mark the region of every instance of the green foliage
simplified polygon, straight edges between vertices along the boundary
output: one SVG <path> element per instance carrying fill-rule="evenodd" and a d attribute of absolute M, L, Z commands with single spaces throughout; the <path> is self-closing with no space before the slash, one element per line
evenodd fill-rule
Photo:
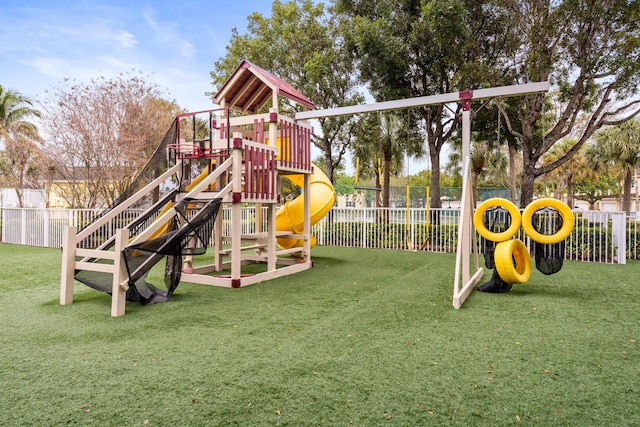
<path fill-rule="evenodd" d="M 640 221 L 636 221 L 628 220 L 626 226 L 627 229 L 625 234 L 626 238 L 626 248 L 627 252 L 626 255 L 627 259 L 631 259 L 635 260 L 640 259 Z"/>
<path fill-rule="evenodd" d="M 41 162 L 40 148 L 38 144 L 41 140 L 35 121 L 41 117 L 41 112 L 33 107 L 33 102 L 28 98 L 17 92 L 5 89 L 0 84 L 0 185 L 7 185 L 15 189 L 20 206 L 22 206 L 22 189 L 39 185 Z"/>
<path fill-rule="evenodd" d="M 422 186 L 429 187 L 431 180 L 431 171 L 427 169 L 424 169 L 419 172 L 408 177 L 408 182 L 409 180 L 410 185 L 417 186 Z"/>
<path fill-rule="evenodd" d="M 355 193 L 355 181 L 353 177 L 343 174 L 339 174 L 336 178 L 334 183 L 333 183 L 336 193 L 340 195 L 350 195 Z"/>
<path fill-rule="evenodd" d="M 11 140 L 24 137 L 30 140 L 39 140 L 38 127 L 32 122 L 41 116 L 40 111 L 34 108 L 32 100 L 16 91 L 9 90 L 0 85 L 0 142 L 4 142 L 5 144 Z"/>
<path fill-rule="evenodd" d="M 600 262 L 612 262 L 617 253 L 612 253 L 610 243 L 612 238 L 610 224 L 604 224 L 600 222 L 592 222 L 579 220 L 577 225 L 573 231 L 571 236 L 572 244 L 567 246 L 567 256 L 571 255 L 571 258 L 583 261 Z"/>
<path fill-rule="evenodd" d="M 329 108 L 362 103 L 364 99 L 357 89 L 357 84 L 352 77 L 355 73 L 353 62 L 344 48 L 337 23 L 331 19 L 325 4 L 306 0 L 282 2 L 275 0 L 269 17 L 256 13 L 248 17 L 247 33 L 242 35 L 234 28 L 224 56 L 217 60 L 211 75 L 214 95 L 244 58 L 282 78 L 302 93 L 319 108 Z M 355 119 L 347 116 L 320 119 L 320 133 L 312 141 L 323 153 L 328 177 L 333 181 L 333 172 L 341 163 L 352 138 L 351 132 Z M 298 108 L 291 105 L 281 105 L 281 112 Z"/>
<path fill-rule="evenodd" d="M 602 169 L 606 170 L 619 171 L 623 182 L 623 211 L 630 213 L 631 187 L 633 176 L 640 162 L 640 120 L 636 119 L 632 119 L 616 126 L 603 129 L 595 134 L 595 143 L 589 145 L 586 151 L 585 155 L 590 162 L 590 166 L 595 169 Z"/>
<path fill-rule="evenodd" d="M 627 120 L 637 114 L 636 96 L 640 77 L 640 65 L 636 59 L 640 52 L 639 31 L 636 24 L 640 6 L 639 2 L 622 0 L 587 2 L 580 0 L 564 0 L 559 2 L 513 2 L 513 13 L 510 31 L 522 42 L 514 46 L 514 54 L 520 53 L 525 65 L 508 71 L 506 75 L 513 75 L 515 81 L 551 81 L 558 89 L 549 96 L 514 97 L 508 100 L 509 108 L 504 111 L 511 123 L 510 132 L 521 141 L 523 150 L 522 205 L 533 200 L 535 179 L 561 166 L 578 152 L 580 148 L 597 130 L 606 125 Z M 541 159 L 557 143 L 571 133 L 575 138 L 573 148 L 554 161 L 542 165 Z"/>
<path fill-rule="evenodd" d="M 482 2 L 458 0 L 413 2 L 340 0 L 335 3 L 338 17 L 348 23 L 345 39 L 358 64 L 361 78 L 368 84 L 376 101 L 437 94 L 502 84 L 511 67 L 510 50 L 521 44 L 511 31 L 510 8 L 499 2 Z M 444 145 L 456 136 L 460 121 L 454 112 L 440 106 L 416 108 L 412 113 L 421 119 L 411 121 L 419 124 L 426 133 L 433 174 L 431 185 L 431 206 L 440 207 L 440 153 Z"/>
<path fill-rule="evenodd" d="M 617 197 L 623 192 L 620 183 L 619 175 L 611 172 L 605 172 L 598 175 L 592 175 L 586 176 L 574 183 L 574 195 L 576 199 L 587 201 L 592 208 L 596 202 L 607 197 Z"/>

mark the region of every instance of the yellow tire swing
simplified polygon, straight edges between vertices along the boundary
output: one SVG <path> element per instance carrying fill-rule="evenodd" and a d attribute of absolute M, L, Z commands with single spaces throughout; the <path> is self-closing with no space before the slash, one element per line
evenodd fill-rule
<path fill-rule="evenodd" d="M 510 239 L 514 236 L 521 226 L 521 217 L 519 209 L 509 200 L 501 198 L 491 198 L 481 203 L 476 210 L 473 219 L 474 226 L 480 235 L 486 239 L 495 242 L 502 242 Z M 487 210 L 495 207 L 499 207 L 505 209 L 511 217 L 511 224 L 509 228 L 499 233 L 493 232 L 488 229 L 484 223 L 483 217 Z"/>
<path fill-rule="evenodd" d="M 566 239 L 570 235 L 574 228 L 575 224 L 575 216 L 569 207 L 564 203 L 556 199 L 550 198 L 543 198 L 531 202 L 524 210 L 522 216 L 522 226 L 526 234 L 533 240 L 541 244 L 553 244 L 558 243 Z M 550 235 L 539 233 L 533 225 L 533 215 L 539 210 L 547 207 L 551 208 L 557 211 L 562 218 L 562 225 L 558 231 Z"/>
<path fill-rule="evenodd" d="M 521 284 L 526 282 L 530 279 L 532 271 L 531 262 L 531 258 L 528 249 L 523 242 L 518 239 L 512 239 L 507 241 L 501 242 L 496 245 L 494 253 L 494 260 L 497 273 L 504 282 L 512 284 Z"/>
<path fill-rule="evenodd" d="M 519 284 L 527 282 L 531 275 L 531 260 L 529 252 L 524 243 L 517 239 L 512 238 L 520 228 L 522 223 L 522 217 L 519 210 L 511 201 L 501 198 L 493 198 L 485 201 L 478 206 L 473 218 L 474 225 L 479 234 L 486 239 L 497 243 L 494 252 L 494 262 L 497 273 L 504 282 L 510 284 Z M 484 215 L 487 210 L 496 207 L 500 207 L 506 210 L 511 217 L 511 225 L 505 230 L 498 233 L 490 231 L 484 223 Z"/>

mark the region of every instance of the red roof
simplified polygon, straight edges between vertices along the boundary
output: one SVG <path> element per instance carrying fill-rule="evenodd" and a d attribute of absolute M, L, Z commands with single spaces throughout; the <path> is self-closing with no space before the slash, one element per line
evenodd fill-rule
<path fill-rule="evenodd" d="M 310 109 L 316 109 L 315 105 L 288 83 L 275 75 L 248 61 L 243 60 L 214 97 L 213 102 L 221 106 L 224 100 L 225 107 L 245 113 L 247 112 L 258 113 L 271 98 L 273 92 Z"/>

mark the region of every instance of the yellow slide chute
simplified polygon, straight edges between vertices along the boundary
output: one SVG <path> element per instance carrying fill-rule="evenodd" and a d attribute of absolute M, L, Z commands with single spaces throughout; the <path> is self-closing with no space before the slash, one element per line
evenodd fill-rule
<path fill-rule="evenodd" d="M 336 194 L 334 188 L 326 174 L 318 167 L 313 165 L 314 172 L 309 177 L 310 213 L 310 222 L 312 226 L 322 219 L 331 209 L 334 205 L 336 198 Z M 296 199 L 287 202 L 276 212 L 276 231 L 289 231 L 298 234 L 302 234 L 304 229 L 304 195 L 300 195 Z M 279 246 L 285 249 L 296 247 L 301 247 L 303 244 L 303 240 L 279 238 L 277 241 Z M 287 176 L 294 184 L 300 187 L 304 187 L 304 174 Z M 311 235 L 311 247 L 315 246 L 317 240 Z"/>

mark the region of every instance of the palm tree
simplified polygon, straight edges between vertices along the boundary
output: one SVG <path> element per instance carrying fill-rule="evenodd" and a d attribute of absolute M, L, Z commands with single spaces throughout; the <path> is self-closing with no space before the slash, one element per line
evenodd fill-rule
<path fill-rule="evenodd" d="M 4 143 L 0 158 L 0 169 L 12 184 L 17 194 L 19 205 L 22 206 L 22 190 L 25 186 L 27 177 L 35 172 L 36 166 L 35 161 L 39 154 L 39 149 L 35 143 L 41 140 L 37 127 L 31 120 L 40 117 L 40 112 L 34 108 L 31 101 L 17 92 L 7 90 L 0 85 L 0 143 Z"/>
<path fill-rule="evenodd" d="M 481 179 L 490 179 L 494 184 L 501 181 L 504 176 L 507 164 L 507 159 L 503 149 L 495 141 L 483 138 L 488 137 L 480 132 L 475 132 L 471 148 L 470 159 L 472 206 L 475 206 L 477 199 L 477 187 Z M 452 149 L 449 154 L 449 161 L 444 171 L 456 175 L 462 174 L 462 148 L 461 139 L 458 138 L 453 140 Z"/>
<path fill-rule="evenodd" d="M 373 114 L 368 114 L 359 121 L 354 133 L 355 138 L 352 147 L 353 161 L 357 163 L 356 182 L 361 178 L 375 181 L 375 193 L 374 206 L 378 208 L 381 204 L 380 194 L 382 185 L 381 180 L 382 176 L 380 167 L 380 154 L 378 144 L 378 122 L 377 115 Z"/>
<path fill-rule="evenodd" d="M 6 142 L 20 136 L 35 140 L 39 139 L 37 126 L 29 120 L 40 117 L 40 112 L 34 108 L 31 100 L 17 92 L 6 89 L 0 84 L 0 141 Z"/>
<path fill-rule="evenodd" d="M 587 158 L 593 163 L 601 162 L 619 168 L 623 177 L 623 197 L 622 210 L 629 214 L 631 202 L 631 185 L 634 173 L 640 162 L 640 120 L 636 119 L 632 119 L 622 124 L 604 129 L 595 134 L 595 144 L 589 146 L 586 152 Z"/>
<path fill-rule="evenodd" d="M 387 112 L 368 115 L 361 123 L 361 127 L 356 133 L 356 141 L 353 145 L 354 158 L 358 158 L 363 168 L 363 176 L 376 177 L 376 188 L 381 188 L 382 194 L 381 206 L 388 207 L 390 203 L 390 191 L 391 175 L 403 170 L 404 154 L 419 157 L 423 156 L 423 137 L 420 132 L 420 128 L 412 125 L 418 122 L 417 118 L 411 119 L 412 112 L 408 111 L 406 115 Z"/>
<path fill-rule="evenodd" d="M 567 205 L 573 209 L 574 205 L 574 183 L 581 183 L 598 178 L 593 176 L 596 172 L 593 163 L 588 163 L 585 153 L 587 147 L 583 147 L 567 162 L 564 165 L 545 175 L 545 179 L 555 183 L 554 191 L 564 188 L 567 194 Z M 554 145 L 544 158 L 544 164 L 552 163 L 566 154 L 567 151 L 577 143 L 576 139 L 568 138 Z"/>

